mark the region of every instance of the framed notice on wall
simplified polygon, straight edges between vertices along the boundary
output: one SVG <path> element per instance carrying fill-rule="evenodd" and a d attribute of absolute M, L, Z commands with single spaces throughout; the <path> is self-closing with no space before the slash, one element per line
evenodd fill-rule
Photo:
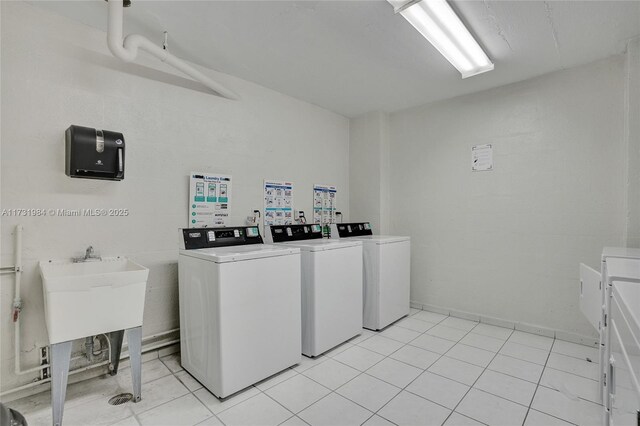
<path fill-rule="evenodd" d="M 493 171 L 493 161 L 492 144 L 486 144 L 484 145 L 476 145 L 472 147 L 472 171 Z"/>

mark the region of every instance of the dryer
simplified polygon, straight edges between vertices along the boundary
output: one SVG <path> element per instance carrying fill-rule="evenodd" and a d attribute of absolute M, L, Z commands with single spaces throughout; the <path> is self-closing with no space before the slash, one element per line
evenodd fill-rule
<path fill-rule="evenodd" d="M 608 344 L 609 348 L 608 370 L 609 378 L 607 405 L 609 409 L 606 413 L 609 426 L 639 424 L 640 420 L 640 286 L 637 282 L 621 281 L 613 281 L 612 287 L 610 327 Z M 637 272 L 640 276 L 640 260 L 635 260 Z"/>
<path fill-rule="evenodd" d="M 302 284 L 302 354 L 311 357 L 315 357 L 362 333 L 362 243 L 358 241 L 339 241 L 323 239 L 320 224 L 297 225 L 267 226 L 265 240 L 280 247 L 295 248 L 301 250 Z"/>
<path fill-rule="evenodd" d="M 608 396 L 609 390 L 609 384 L 607 378 L 610 374 L 608 363 L 610 356 L 610 334 L 611 304 L 613 296 L 613 283 L 617 281 L 632 282 L 636 284 L 640 283 L 640 249 L 636 248 L 614 247 L 604 247 L 602 252 L 600 272 L 584 264 L 580 264 L 579 306 L 581 311 L 599 334 L 599 359 L 598 363 L 600 367 L 599 382 L 599 397 L 606 410 L 610 409 Z"/>
<path fill-rule="evenodd" d="M 182 366 L 217 397 L 224 398 L 301 361 L 301 294 L 300 287 L 301 273 L 300 250 L 292 246 L 265 245 L 257 227 L 227 227 L 223 228 L 193 228 L 180 230 L 179 275 L 179 291 L 181 354 Z"/>
<path fill-rule="evenodd" d="M 410 237 L 396 236 L 373 235 L 372 228 L 369 222 L 343 223 L 331 225 L 331 239 L 347 240 L 351 241 L 356 240 L 363 242 L 363 267 L 364 273 L 363 310 L 363 323 L 365 328 L 373 330 L 379 330 L 384 328 L 403 317 L 408 315 L 410 310 Z"/>

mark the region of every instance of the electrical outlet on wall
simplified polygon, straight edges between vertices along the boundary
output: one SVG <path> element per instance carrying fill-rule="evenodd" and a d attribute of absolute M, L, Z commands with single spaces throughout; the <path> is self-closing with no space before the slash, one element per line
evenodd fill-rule
<path fill-rule="evenodd" d="M 50 364 L 49 353 L 49 348 L 48 346 L 44 346 L 40 348 L 40 365 L 45 365 Z M 40 371 L 40 378 L 41 380 L 46 379 L 50 377 L 50 368 L 46 368 L 41 370 Z"/>

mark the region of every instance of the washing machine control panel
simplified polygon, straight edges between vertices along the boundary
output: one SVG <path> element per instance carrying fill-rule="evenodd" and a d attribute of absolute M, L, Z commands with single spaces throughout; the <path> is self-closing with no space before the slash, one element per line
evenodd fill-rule
<path fill-rule="evenodd" d="M 297 224 L 295 225 L 275 225 L 270 227 L 273 242 L 282 242 L 315 239 L 322 239 L 322 227 L 318 224 Z"/>
<path fill-rule="evenodd" d="M 363 222 L 359 223 L 341 223 L 337 224 L 337 228 L 338 232 L 340 238 L 359 236 L 373 235 L 371 224 L 368 222 Z"/>
<path fill-rule="evenodd" d="M 241 227 L 203 228 L 188 228 L 180 230 L 184 250 L 197 249 L 240 245 L 257 244 L 262 244 L 263 240 L 260 234 L 258 227 L 246 227 Z"/>

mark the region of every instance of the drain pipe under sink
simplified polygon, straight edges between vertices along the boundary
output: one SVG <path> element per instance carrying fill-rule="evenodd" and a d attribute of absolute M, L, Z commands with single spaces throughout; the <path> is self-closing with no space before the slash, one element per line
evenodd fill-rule
<path fill-rule="evenodd" d="M 239 100 L 239 95 L 208 77 L 181 59 L 176 57 L 163 48 L 153 43 L 145 37 L 138 34 L 133 34 L 127 35 L 123 40 L 123 24 L 124 6 L 122 0 L 108 0 L 108 24 L 107 37 L 108 47 L 114 56 L 126 62 L 131 62 L 135 60 L 138 53 L 138 49 L 142 49 L 197 81 L 201 83 L 222 97 L 232 100 Z"/>

